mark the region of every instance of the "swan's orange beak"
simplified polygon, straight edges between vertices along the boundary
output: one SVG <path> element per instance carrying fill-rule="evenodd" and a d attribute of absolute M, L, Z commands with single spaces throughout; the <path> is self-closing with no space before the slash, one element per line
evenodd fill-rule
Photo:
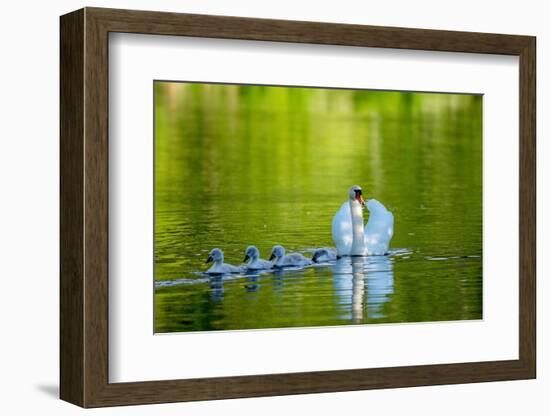
<path fill-rule="evenodd" d="M 365 204 L 365 202 L 363 198 L 361 193 L 356 193 L 356 197 L 355 199 L 362 205 L 360 206 L 364 206 Z"/>

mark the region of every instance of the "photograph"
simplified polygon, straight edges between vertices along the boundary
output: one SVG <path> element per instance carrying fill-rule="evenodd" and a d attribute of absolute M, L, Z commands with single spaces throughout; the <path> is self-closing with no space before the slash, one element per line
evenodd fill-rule
<path fill-rule="evenodd" d="M 483 319 L 483 125 L 483 94 L 470 93 L 403 91 L 312 86 L 232 84 L 190 81 L 154 80 L 154 333 L 323 327 L 328 326 L 421 323 Z"/>

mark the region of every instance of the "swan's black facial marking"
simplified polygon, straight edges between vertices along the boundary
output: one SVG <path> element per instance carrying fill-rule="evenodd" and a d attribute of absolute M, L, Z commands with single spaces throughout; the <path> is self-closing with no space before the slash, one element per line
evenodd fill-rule
<path fill-rule="evenodd" d="M 327 250 L 317 250 L 312 257 L 312 261 L 315 263 L 317 263 L 319 258 L 326 254 L 328 254 Z"/>
<path fill-rule="evenodd" d="M 213 257 L 211 256 L 209 256 L 206 261 L 205 263 L 209 263 L 213 261 Z"/>
<path fill-rule="evenodd" d="M 363 206 L 365 206 L 365 202 L 362 195 L 362 190 L 361 188 L 358 188 L 354 189 L 355 196 L 355 200 Z"/>
<path fill-rule="evenodd" d="M 250 257 L 247 253 L 244 258 L 243 262 L 247 262 L 250 258 Z"/>

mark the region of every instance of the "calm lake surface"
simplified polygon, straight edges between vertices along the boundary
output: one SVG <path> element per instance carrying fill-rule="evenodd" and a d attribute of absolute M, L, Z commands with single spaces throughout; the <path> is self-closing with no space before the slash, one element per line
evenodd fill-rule
<path fill-rule="evenodd" d="M 482 319 L 482 96 L 467 95 L 216 85 L 155 82 L 155 332 L 194 331 Z M 257 245 L 263 258 L 268 259 L 273 245 L 281 244 L 289 251 L 298 251 L 308 255 L 316 247 L 332 247 L 331 218 L 347 198 L 348 188 L 355 184 L 361 185 L 366 199 L 376 198 L 394 213 L 395 226 L 390 255 L 361 258 L 342 258 L 338 262 L 299 269 L 210 279 L 204 275 L 208 253 L 214 246 L 223 249 L 226 263 L 241 264 L 246 246 Z"/>

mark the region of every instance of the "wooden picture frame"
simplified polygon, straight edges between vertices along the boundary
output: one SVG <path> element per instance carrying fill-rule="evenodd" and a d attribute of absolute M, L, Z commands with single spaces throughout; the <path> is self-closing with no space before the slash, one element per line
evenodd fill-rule
<path fill-rule="evenodd" d="M 536 378 L 535 276 L 536 252 L 535 105 L 535 64 L 536 42 L 534 37 L 524 36 L 306 22 L 92 8 L 86 8 L 62 16 L 60 22 L 61 37 L 60 52 L 61 77 L 60 106 L 61 154 L 60 331 L 60 395 L 62 399 L 83 407 L 91 407 L 343 391 Z M 108 377 L 108 171 L 108 36 L 109 32 L 116 32 L 284 42 L 511 55 L 519 56 L 520 181 L 519 324 L 519 360 L 513 360 L 280 374 L 122 383 L 110 383 Z"/>

